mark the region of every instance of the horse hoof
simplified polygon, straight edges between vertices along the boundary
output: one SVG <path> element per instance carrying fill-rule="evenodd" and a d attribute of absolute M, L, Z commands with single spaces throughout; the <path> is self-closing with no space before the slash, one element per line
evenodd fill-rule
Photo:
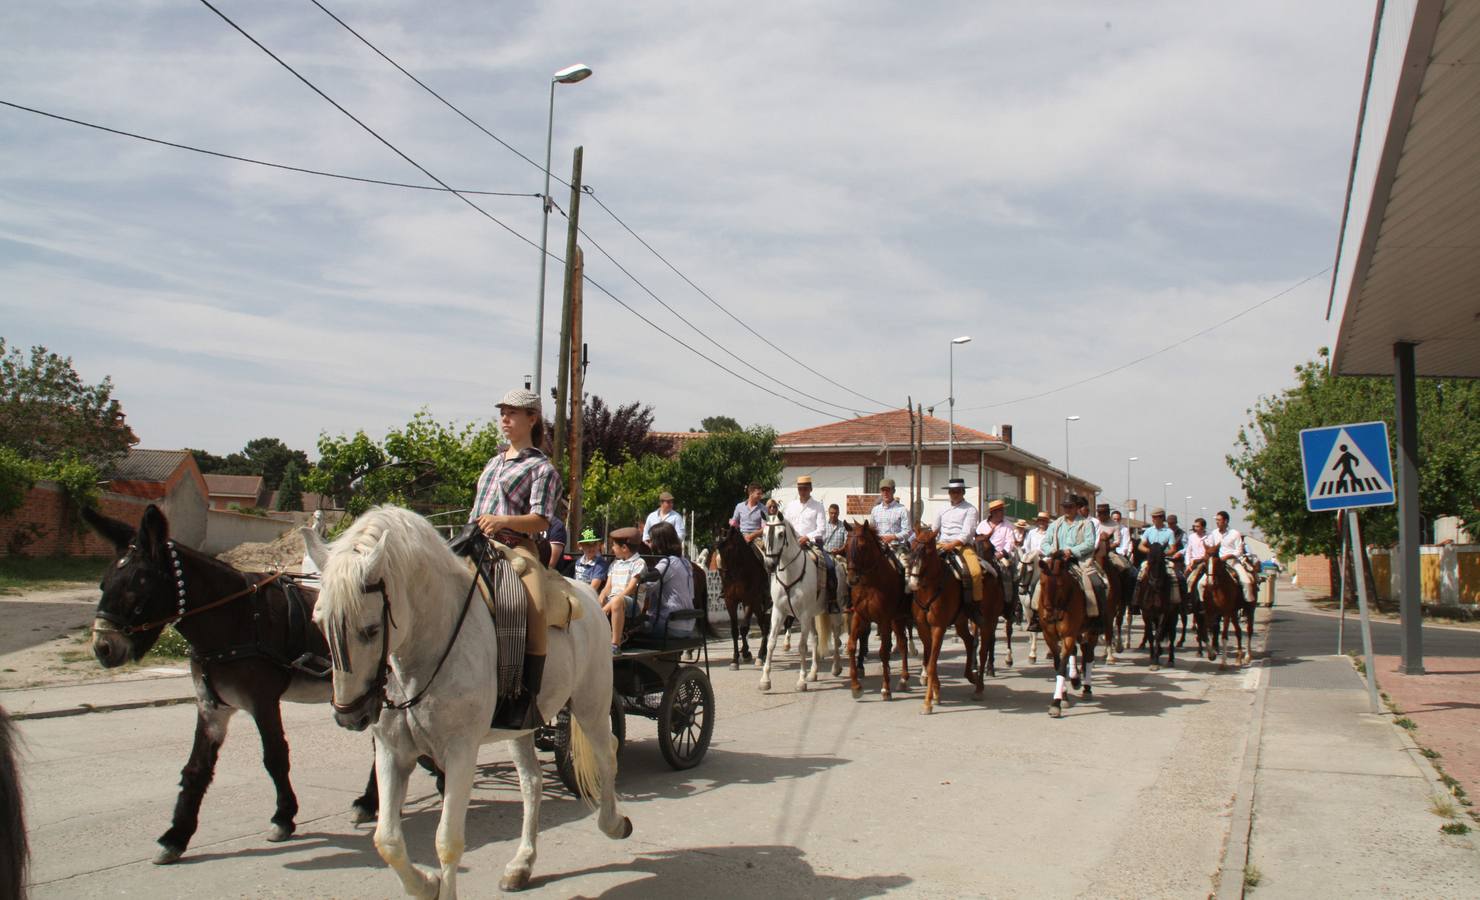
<path fill-rule="evenodd" d="M 853 699 L 857 700 L 861 699 L 863 692 L 861 687 L 855 687 L 851 689 L 851 692 Z"/>
<path fill-rule="evenodd" d="M 836 666 L 833 668 L 832 675 L 834 677 L 840 677 L 842 674 L 842 666 Z"/>
<path fill-rule="evenodd" d="M 1093 701 L 1094 696 L 1090 687 L 1086 686 L 1082 691 L 1081 695 L 1083 700 L 1088 701 Z"/>
<path fill-rule="evenodd" d="M 798 682 L 797 687 L 798 692 L 804 692 L 808 691 L 808 685 L 807 681 L 803 680 Z"/>
<path fill-rule="evenodd" d="M 1028 663 L 1032 664 L 1037 662 L 1037 658 L 1036 655 L 1030 654 L 1028 657 Z"/>
<path fill-rule="evenodd" d="M 729 665 L 731 670 L 739 670 L 741 665 L 737 662 L 733 662 Z"/>
<path fill-rule="evenodd" d="M 352 806 L 350 820 L 351 824 L 356 825 L 365 824 L 376 820 L 377 813 L 357 803 Z"/>
<path fill-rule="evenodd" d="M 763 681 L 759 683 L 758 688 L 761 692 L 768 692 L 771 688 L 771 683 L 768 681 Z"/>
<path fill-rule="evenodd" d="M 295 828 L 291 825 L 274 824 L 267 834 L 266 839 L 270 842 L 282 842 L 288 840 L 293 834 Z"/>
<path fill-rule="evenodd" d="M 929 706 L 925 706 L 921 711 L 920 715 L 931 715 L 933 712 L 933 707 Z"/>
<path fill-rule="evenodd" d="M 508 892 L 516 892 L 521 891 L 528 886 L 531 874 L 527 871 L 519 871 L 514 873 L 507 873 L 499 880 L 499 887 L 501 891 Z"/>
<path fill-rule="evenodd" d="M 1056 700 L 1051 703 L 1048 712 L 1051 718 L 1062 718 L 1062 706 L 1060 701 Z"/>
<path fill-rule="evenodd" d="M 169 865 L 179 860 L 182 856 L 185 848 L 181 847 L 176 847 L 162 844 L 160 850 L 155 856 L 152 861 L 154 865 Z"/>
<path fill-rule="evenodd" d="M 1153 663 L 1149 668 L 1150 671 L 1155 672 L 1160 670 L 1161 666 Z"/>
<path fill-rule="evenodd" d="M 1071 686 L 1076 690 L 1080 689 L 1082 685 L 1081 679 L 1077 677 L 1070 679 Z"/>
<path fill-rule="evenodd" d="M 892 700 L 892 695 L 889 690 L 885 689 L 881 692 L 881 699 L 886 702 Z"/>
<path fill-rule="evenodd" d="M 633 824 L 629 817 L 623 817 L 623 827 L 621 832 L 618 836 L 618 839 L 625 839 L 631 836 L 634 830 Z"/>

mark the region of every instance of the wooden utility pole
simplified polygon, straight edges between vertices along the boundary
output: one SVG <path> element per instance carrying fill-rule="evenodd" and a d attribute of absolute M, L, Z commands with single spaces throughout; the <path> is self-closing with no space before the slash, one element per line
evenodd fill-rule
<path fill-rule="evenodd" d="M 557 466 L 565 456 L 566 446 L 567 419 L 566 415 L 571 352 L 572 294 L 576 261 L 583 152 L 583 147 L 579 146 L 574 149 L 570 207 L 567 214 L 568 224 L 561 326 L 557 392 L 555 400 L 556 416 L 554 424 L 553 450 Z"/>
<path fill-rule="evenodd" d="M 574 280 L 571 289 L 571 328 L 570 345 L 572 350 L 570 369 L 570 476 L 571 486 L 567 525 L 573 540 L 578 540 L 582 525 L 583 429 L 583 379 L 586 360 L 586 350 L 583 337 L 583 254 L 578 246 L 575 251 Z"/>

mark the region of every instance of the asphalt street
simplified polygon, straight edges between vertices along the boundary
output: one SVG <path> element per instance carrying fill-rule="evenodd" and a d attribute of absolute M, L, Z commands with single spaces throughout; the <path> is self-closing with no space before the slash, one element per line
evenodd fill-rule
<path fill-rule="evenodd" d="M 618 788 L 637 831 L 624 843 L 601 837 L 586 809 L 549 778 L 532 893 L 537 896 L 866 897 L 895 892 L 912 896 L 1207 896 L 1217 875 L 1259 670 L 1227 671 L 1183 657 L 1179 669 L 1150 672 L 1138 653 L 1116 667 L 1097 666 L 1096 701 L 1076 704 L 1060 721 L 1046 715 L 1052 683 L 1047 665 L 1026 666 L 1020 634 L 1017 669 L 1001 668 L 978 702 L 960 676 L 960 652 L 951 652 L 942 706 L 924 718 L 918 689 L 887 704 L 877 697 L 877 667 L 864 700 L 851 700 L 845 681 L 826 676 L 807 693 L 796 693 L 794 654 L 773 672 L 773 693 L 757 691 L 758 670 L 714 667 L 718 722 L 710 755 L 693 771 L 672 772 L 659 755 L 654 724 L 631 716 Z M 168 819 L 191 735 L 193 708 L 177 705 L 22 722 L 36 897 L 398 897 L 399 885 L 374 852 L 367 827 L 351 826 L 346 812 L 370 768 L 369 738 L 336 728 L 324 706 L 284 707 L 301 810 L 296 838 L 278 845 L 264 840 L 273 798 L 250 720 L 237 716 L 202 812 L 200 830 L 182 862 L 164 869 L 148 863 Z M 505 750 L 485 747 L 471 810 L 461 889 L 465 897 L 493 896 L 519 827 L 518 794 Z M 432 863 L 437 806 L 432 782 L 418 774 L 407 809 L 410 850 L 417 861 Z"/>

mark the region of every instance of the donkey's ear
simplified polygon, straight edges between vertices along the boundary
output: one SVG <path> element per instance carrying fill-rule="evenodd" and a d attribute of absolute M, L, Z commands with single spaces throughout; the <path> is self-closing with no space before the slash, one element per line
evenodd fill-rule
<path fill-rule="evenodd" d="M 113 544 L 119 554 L 123 554 L 135 539 L 135 529 L 125 523 L 106 516 L 88 506 L 84 506 L 80 512 L 84 522 L 106 540 Z"/>
<path fill-rule="evenodd" d="M 168 522 L 163 512 L 155 504 L 150 504 L 143 514 L 138 531 L 137 542 L 140 550 L 148 556 L 157 556 L 164 553 L 169 536 Z"/>
<path fill-rule="evenodd" d="M 327 563 L 328 548 L 316 529 L 304 526 L 298 529 L 303 538 L 307 555 L 321 573 Z"/>

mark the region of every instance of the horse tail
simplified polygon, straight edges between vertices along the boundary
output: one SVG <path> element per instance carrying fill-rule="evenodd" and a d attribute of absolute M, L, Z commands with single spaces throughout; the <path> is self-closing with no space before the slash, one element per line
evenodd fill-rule
<path fill-rule="evenodd" d="M 596 747 L 579 724 L 579 717 L 572 715 L 570 719 L 570 754 L 579 794 L 589 809 L 596 809 L 603 787 Z M 617 761 L 617 737 L 610 734 L 609 750 L 614 789 Z"/>
<path fill-rule="evenodd" d="M 825 611 L 815 616 L 815 620 L 819 641 L 817 645 L 820 650 L 825 649 L 831 645 L 831 631 L 830 614 Z"/>
<path fill-rule="evenodd" d="M 19 774 L 16 762 L 16 734 L 13 724 L 4 709 L 0 707 L 0 897 L 24 897 L 29 855 Z"/>

